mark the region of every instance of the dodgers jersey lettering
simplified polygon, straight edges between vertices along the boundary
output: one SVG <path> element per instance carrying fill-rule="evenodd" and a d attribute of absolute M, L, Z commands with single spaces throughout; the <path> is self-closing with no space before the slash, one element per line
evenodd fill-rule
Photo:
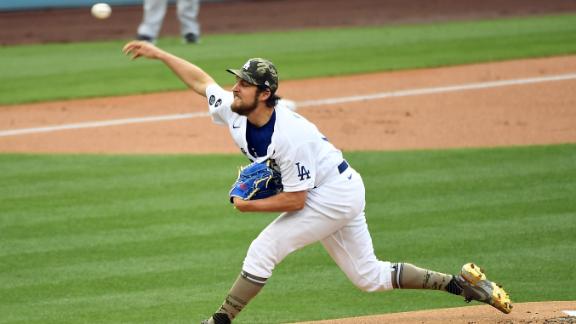
<path fill-rule="evenodd" d="M 269 159 L 273 159 L 280 169 L 284 191 L 289 192 L 308 190 L 317 187 L 330 180 L 331 176 L 338 174 L 337 167 L 343 160 L 342 153 L 331 144 L 319 131 L 317 127 L 300 115 L 286 108 L 281 99 L 275 108 L 276 114 L 276 120 L 266 156 L 254 157 L 249 151 L 246 139 L 247 118 L 234 113 L 231 109 L 233 98 L 232 92 L 224 90 L 218 84 L 211 84 L 206 90 L 211 118 L 215 124 L 227 125 L 233 139 L 242 152 L 252 161 L 260 162 Z"/>

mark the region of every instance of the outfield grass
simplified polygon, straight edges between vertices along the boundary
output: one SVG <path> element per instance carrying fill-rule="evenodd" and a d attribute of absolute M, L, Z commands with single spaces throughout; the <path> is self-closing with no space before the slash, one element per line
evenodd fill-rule
<path fill-rule="evenodd" d="M 235 167 L 245 162 L 240 155 L 193 156 L 189 155 L 154 156 L 28 155 L 0 154 L 0 323 L 196 323 L 217 308 L 238 273 L 248 244 L 276 214 L 239 214 L 226 202 L 228 188 L 236 174 Z M 352 165 L 364 175 L 367 188 L 368 218 L 377 253 L 384 259 L 407 262 L 452 273 L 463 263 L 473 260 L 486 268 L 493 279 L 503 282 L 516 301 L 574 300 L 573 285 L 576 278 L 572 270 L 576 239 L 576 144 L 516 148 L 397 152 L 359 152 L 345 154 Z M 159 45 L 200 65 L 225 85 L 231 80 L 223 68 L 242 64 L 248 56 L 270 57 L 280 67 L 283 79 L 425 67 L 576 53 L 576 15 L 488 21 L 230 35 L 204 37 L 202 46 L 184 46 L 176 39 L 163 40 Z M 123 42 L 112 42 L 0 47 L 0 104 L 181 89 L 181 83 L 157 61 L 129 62 L 120 52 Z M 464 305 L 460 299 L 434 292 L 408 291 L 367 294 L 354 288 L 317 243 L 290 256 L 280 265 L 264 290 L 242 314 L 239 323 L 275 323 Z"/>
<path fill-rule="evenodd" d="M 279 65 L 282 80 L 319 76 L 348 74 L 388 70 L 417 68 L 576 53 L 576 14 L 469 22 L 454 22 L 438 24 L 309 30 L 269 33 L 214 35 L 204 38 L 201 46 L 185 46 L 176 38 L 162 40 L 159 46 L 198 64 L 224 85 L 233 81 L 224 68 L 241 66 L 248 57 L 267 57 Z M 180 89 L 184 86 L 170 71 L 157 62 L 143 61 L 132 63 L 121 54 L 122 41 L 0 47 L 0 104 L 12 104 L 25 102 L 125 94 Z"/>
<path fill-rule="evenodd" d="M 227 201 L 227 192 L 238 165 L 245 163 L 239 155 L 194 156 L 190 155 L 155 156 L 27 155 L 2 154 L 0 160 L 0 323 L 194 323 L 207 316 L 218 306 L 238 272 L 248 244 L 276 214 L 242 214 L 233 210 Z M 398 152 L 358 152 L 345 154 L 351 164 L 363 174 L 367 188 L 367 215 L 377 254 L 386 260 L 405 261 L 447 272 L 455 272 L 461 264 L 472 260 L 485 267 L 493 279 L 504 283 L 515 301 L 573 300 L 576 218 L 576 144 L 541 147 Z M 273 323 L 466 305 L 458 298 L 436 292 L 402 291 L 369 294 L 361 292 L 351 285 L 317 243 L 289 256 L 279 267 L 263 291 L 239 318 L 239 323 Z"/>

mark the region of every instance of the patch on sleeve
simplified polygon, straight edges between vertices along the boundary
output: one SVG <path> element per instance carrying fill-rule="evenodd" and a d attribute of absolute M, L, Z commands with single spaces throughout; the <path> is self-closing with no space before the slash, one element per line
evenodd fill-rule
<path fill-rule="evenodd" d="M 296 175 L 299 177 L 300 181 L 303 181 L 311 178 L 310 176 L 310 172 L 304 165 L 300 165 L 300 162 L 297 162 L 295 165 L 297 169 L 298 174 Z"/>

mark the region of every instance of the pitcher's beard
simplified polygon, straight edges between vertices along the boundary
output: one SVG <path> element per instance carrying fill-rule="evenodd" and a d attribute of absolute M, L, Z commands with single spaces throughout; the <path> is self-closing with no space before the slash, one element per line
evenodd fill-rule
<path fill-rule="evenodd" d="M 253 102 L 250 104 L 236 104 L 236 100 L 235 102 L 234 100 L 231 106 L 231 110 L 236 113 L 243 116 L 247 116 L 248 115 L 257 108 L 258 104 L 258 101 L 256 96 L 255 95 Z"/>

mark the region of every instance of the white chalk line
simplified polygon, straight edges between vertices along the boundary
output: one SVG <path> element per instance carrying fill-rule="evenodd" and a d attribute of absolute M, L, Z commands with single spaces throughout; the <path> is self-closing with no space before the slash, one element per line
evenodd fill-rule
<path fill-rule="evenodd" d="M 295 103 L 298 108 L 311 107 L 344 103 L 368 101 L 388 98 L 414 96 L 462 91 L 469 90 L 493 88 L 508 86 L 529 84 L 558 81 L 571 80 L 576 79 L 576 73 L 571 74 L 553 75 L 540 77 L 483 82 L 437 87 L 412 89 L 355 96 L 351 96 L 303 101 Z M 209 116 L 208 112 L 154 116 L 87 122 L 31 128 L 25 128 L 0 131 L 0 137 L 4 137 L 31 134 L 43 133 L 68 130 L 115 126 L 131 124 L 178 120 L 205 117 Z"/>
<path fill-rule="evenodd" d="M 0 137 L 50 132 L 66 130 L 92 128 L 114 126 L 132 124 L 175 120 L 186 119 L 209 116 L 208 112 L 197 112 L 199 113 L 194 113 L 170 115 L 154 116 L 121 119 L 102 121 L 87 122 L 79 123 L 50 126 L 34 128 L 26 128 L 0 131 Z"/>
<path fill-rule="evenodd" d="M 574 317 L 576 317 L 576 310 L 564 310 L 563 312 L 569 316 Z"/>
<path fill-rule="evenodd" d="M 492 88 L 516 85 L 520 85 L 547 82 L 576 79 L 576 73 L 572 74 L 566 74 L 541 77 L 484 82 L 447 86 L 426 88 L 412 89 L 388 92 L 377 93 L 369 95 L 354 96 L 326 99 L 304 101 L 296 103 L 298 108 L 303 107 L 326 105 L 354 102 L 374 100 L 386 98 L 412 96 L 443 93 L 470 90 Z"/>

